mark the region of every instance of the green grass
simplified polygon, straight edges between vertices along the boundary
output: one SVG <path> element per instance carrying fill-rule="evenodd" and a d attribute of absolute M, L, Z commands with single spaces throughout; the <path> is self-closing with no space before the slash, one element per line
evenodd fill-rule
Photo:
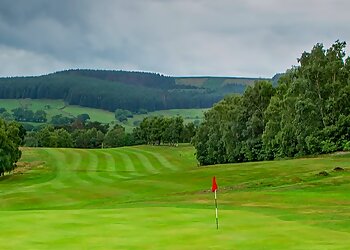
<path fill-rule="evenodd" d="M 10 111 L 15 108 L 20 107 L 25 107 L 34 111 L 42 109 L 48 114 L 48 121 L 50 121 L 53 116 L 61 114 L 61 115 L 69 117 L 76 117 L 80 114 L 88 113 L 92 121 L 98 121 L 102 123 L 117 123 L 113 112 L 97 109 L 84 107 L 73 105 L 66 105 L 63 100 L 35 99 L 0 99 L 0 107 L 6 108 L 6 110 Z M 118 123 L 124 126 L 128 132 L 131 132 L 134 127 L 135 127 L 134 122 L 137 121 L 142 121 L 145 117 L 150 116 L 164 116 L 168 117 L 181 116 L 184 118 L 185 123 L 193 122 L 197 120 L 201 121 L 204 116 L 204 112 L 208 109 L 172 109 L 170 110 L 163 110 L 151 112 L 145 115 L 136 115 L 135 114 L 133 118 L 129 118 L 126 123 Z M 45 109 L 45 105 L 50 105 L 50 109 Z M 33 125 L 38 125 L 38 123 L 29 123 Z"/>
<path fill-rule="evenodd" d="M 203 87 L 213 90 L 220 88 L 225 79 L 219 78 L 208 78 L 208 79 L 203 85 Z"/>
<path fill-rule="evenodd" d="M 0 181 L 0 249 L 287 249 L 350 249 L 350 154 L 333 155 L 303 159 L 198 167 L 193 155 L 194 149 L 186 144 L 178 147 L 154 146 L 141 146 L 99 150 L 28 148 L 23 149 L 23 156 L 17 173 L 3 177 Z M 216 231 L 214 214 L 213 195 L 210 191 L 211 179 L 214 174 L 217 178 L 219 189 L 218 196 L 220 229 Z M 328 172 L 330 176 L 319 176 L 318 173 L 324 170 Z M 337 166 L 342 166 L 346 171 L 332 171 Z"/>
<path fill-rule="evenodd" d="M 185 123 L 193 122 L 197 121 L 195 120 L 202 121 L 204 118 L 204 113 L 209 109 L 172 109 L 170 110 L 162 110 L 158 111 L 150 112 L 147 114 L 142 114 L 134 115 L 134 117 L 133 118 L 129 118 L 127 122 L 122 124 L 122 125 L 126 127 L 127 131 L 129 128 L 129 130 L 135 127 L 134 124 L 135 121 L 142 121 L 145 117 L 150 116 L 158 116 L 171 117 L 182 116 L 184 120 Z"/>
<path fill-rule="evenodd" d="M 268 78 L 257 78 L 235 77 L 176 77 L 175 80 L 177 85 L 186 85 L 199 87 L 203 87 L 208 89 L 215 90 L 219 89 L 225 85 L 234 84 L 249 85 L 253 85 L 255 81 L 260 80 L 272 80 Z"/>
<path fill-rule="evenodd" d="M 64 108 L 64 112 L 71 115 L 72 116 L 76 117 L 79 115 L 84 113 L 89 114 L 91 122 L 92 121 L 98 121 L 102 123 L 110 123 L 115 121 L 114 113 L 108 111 L 97 109 L 84 107 L 73 105 L 69 105 Z"/>

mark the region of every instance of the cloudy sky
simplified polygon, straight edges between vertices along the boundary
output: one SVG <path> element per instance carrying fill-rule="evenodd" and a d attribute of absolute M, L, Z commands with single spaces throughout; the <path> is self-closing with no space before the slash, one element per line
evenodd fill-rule
<path fill-rule="evenodd" d="M 38 75 L 71 68 L 115 69 L 151 71 L 175 76 L 196 75 L 271 77 L 277 72 L 283 72 L 288 68 L 297 64 L 296 60 L 304 50 L 309 51 L 315 43 L 320 42 L 329 47 L 335 40 L 350 41 L 350 1 L 344 0 L 158 0 L 0 0 L 0 76 Z"/>

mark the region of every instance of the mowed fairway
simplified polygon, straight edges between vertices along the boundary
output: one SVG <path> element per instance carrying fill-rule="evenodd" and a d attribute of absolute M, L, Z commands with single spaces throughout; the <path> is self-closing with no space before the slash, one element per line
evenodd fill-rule
<path fill-rule="evenodd" d="M 194 155 L 194 150 L 191 146 L 183 145 L 179 147 L 153 146 L 145 146 L 90 150 L 76 149 L 23 149 L 23 156 L 17 173 L 3 177 L 0 181 L 0 249 L 285 249 L 350 249 L 350 154 L 343 154 L 304 159 L 197 167 Z M 220 228 L 216 231 L 213 195 L 210 191 L 212 175 L 216 175 L 219 187 L 218 199 Z M 318 175 L 319 171 L 328 171 L 328 176 Z M 333 171 L 336 166 L 342 167 L 344 171 Z"/>

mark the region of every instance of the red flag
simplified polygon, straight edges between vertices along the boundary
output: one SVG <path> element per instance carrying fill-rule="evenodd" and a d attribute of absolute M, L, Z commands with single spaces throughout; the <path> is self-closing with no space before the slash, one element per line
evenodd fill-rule
<path fill-rule="evenodd" d="M 216 192 L 214 191 L 218 189 L 218 187 L 216 181 L 216 177 L 214 175 L 212 182 L 212 192 Z"/>

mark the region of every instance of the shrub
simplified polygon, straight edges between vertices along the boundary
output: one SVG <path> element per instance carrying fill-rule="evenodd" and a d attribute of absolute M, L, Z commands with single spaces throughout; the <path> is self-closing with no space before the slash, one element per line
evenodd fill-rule
<path fill-rule="evenodd" d="M 347 141 L 347 142 L 343 144 L 343 150 L 346 151 L 350 151 L 350 141 Z"/>
<path fill-rule="evenodd" d="M 321 142 L 322 148 L 322 152 L 324 153 L 328 153 L 335 152 L 337 149 L 337 147 L 335 143 L 329 140 L 325 140 L 327 141 L 323 141 Z"/>

